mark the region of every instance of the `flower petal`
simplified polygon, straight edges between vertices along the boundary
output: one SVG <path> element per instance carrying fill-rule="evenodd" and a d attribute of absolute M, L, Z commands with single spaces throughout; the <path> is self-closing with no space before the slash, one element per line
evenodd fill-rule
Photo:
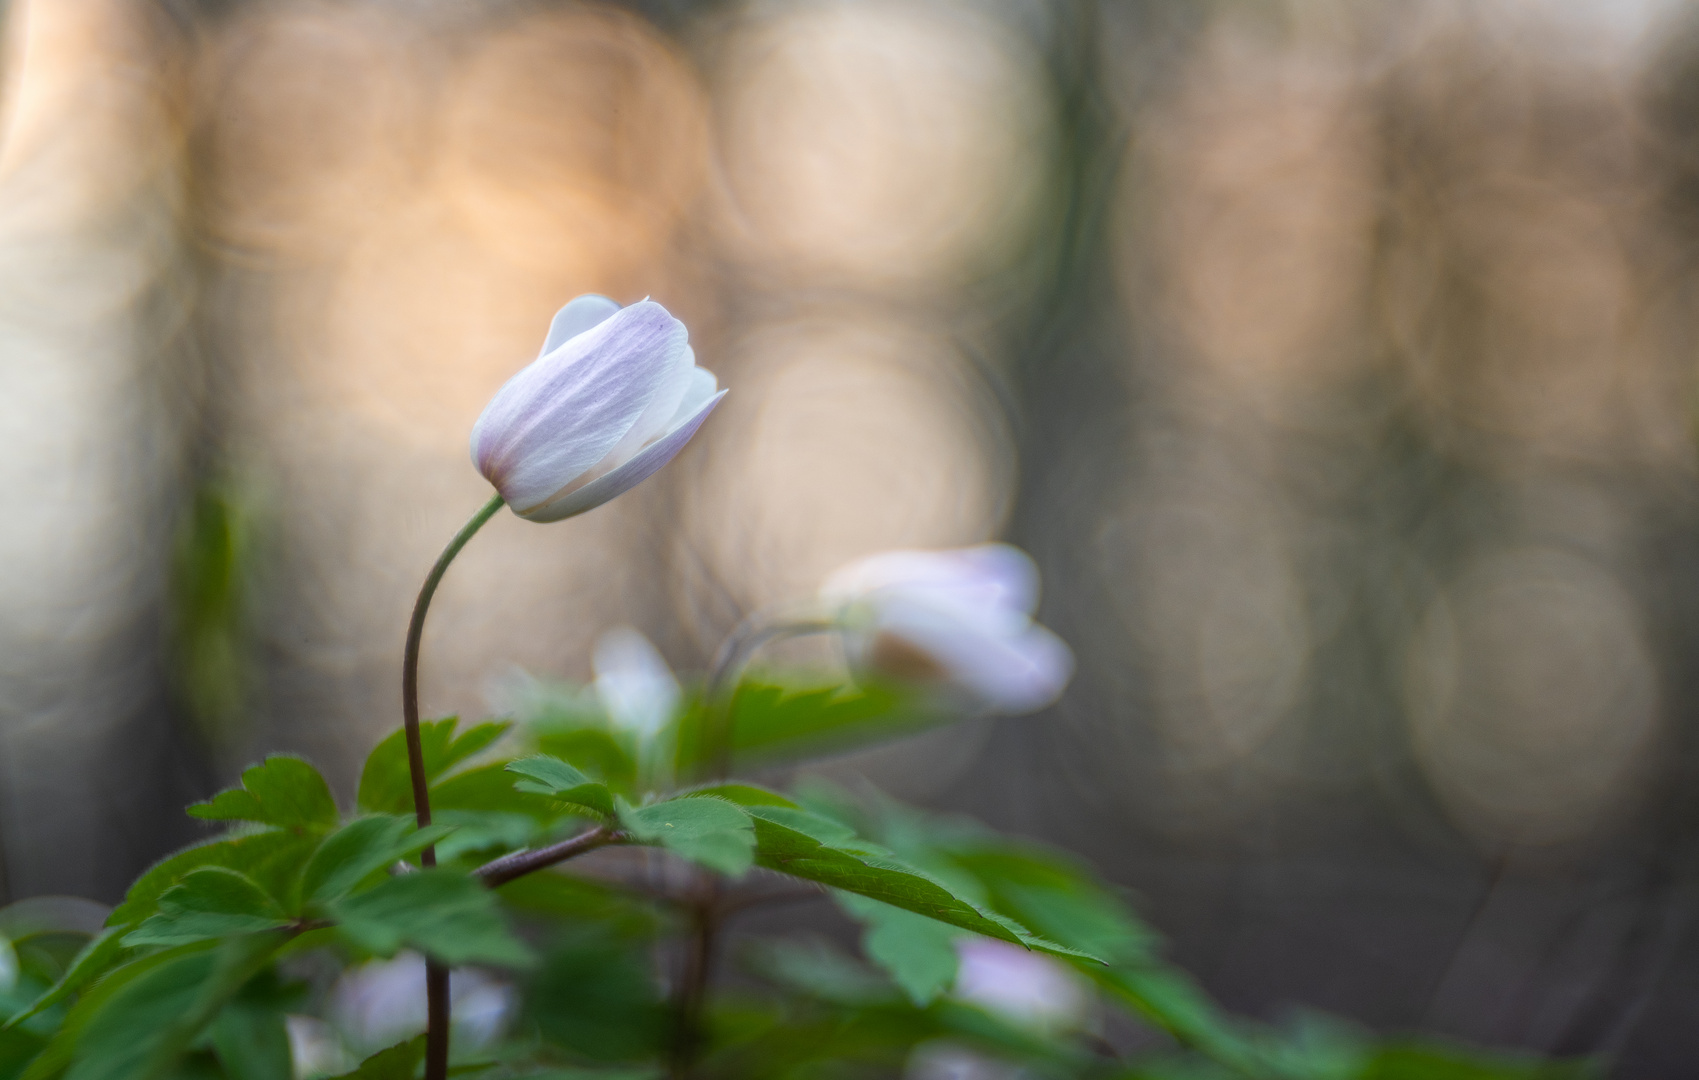
<path fill-rule="evenodd" d="M 645 445 L 670 430 L 685 394 L 691 384 L 692 372 L 696 370 L 694 352 L 688 348 L 673 361 L 664 380 L 643 412 L 598 465 L 602 472 L 611 471 L 628 460 Z M 597 479 L 594 470 L 585 482 Z"/>
<path fill-rule="evenodd" d="M 618 303 L 604 296 L 592 293 L 587 293 L 577 297 L 561 308 L 554 317 L 539 356 L 545 356 L 569 340 L 601 323 L 622 309 Z"/>
<path fill-rule="evenodd" d="M 610 719 L 617 727 L 634 732 L 641 740 L 651 737 L 671 720 L 681 698 L 680 686 L 663 658 L 650 640 L 634 627 L 622 626 L 604 633 L 596 643 L 593 659 L 595 691 Z"/>
<path fill-rule="evenodd" d="M 628 461 L 588 484 L 539 506 L 518 514 L 528 520 L 541 523 L 556 521 L 588 511 L 630 489 L 662 467 L 678 453 L 694 434 L 706 417 L 724 396 L 727 391 L 719 391 L 660 439 L 641 450 Z"/>
<path fill-rule="evenodd" d="M 626 434 L 662 388 L 675 379 L 678 362 L 688 349 L 686 329 L 657 303 L 645 301 L 620 310 L 523 369 L 497 392 L 472 430 L 472 456 L 480 472 L 492 482 L 518 514 L 526 514 L 604 458 Z"/>
<path fill-rule="evenodd" d="M 990 710 L 1008 714 L 1021 714 L 1042 708 L 1058 698 L 1072 675 L 1074 664 L 1071 652 L 1062 640 L 1043 627 L 1028 621 L 1012 632 L 1006 624 L 988 623 L 960 607 L 936 605 L 925 597 L 904 597 L 885 600 L 878 609 L 877 632 L 894 635 L 914 645 L 945 669 L 948 679 Z"/>

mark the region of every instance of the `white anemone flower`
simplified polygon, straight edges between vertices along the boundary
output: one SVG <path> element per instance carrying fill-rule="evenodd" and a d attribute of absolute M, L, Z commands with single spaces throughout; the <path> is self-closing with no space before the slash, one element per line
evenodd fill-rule
<path fill-rule="evenodd" d="M 681 698 L 680 686 L 665 660 L 646 636 L 632 627 L 619 627 L 602 635 L 597 641 L 593 659 L 595 692 L 615 727 L 634 732 L 642 741 L 651 738 L 671 720 Z"/>
<path fill-rule="evenodd" d="M 932 551 L 891 551 L 863 558 L 831 574 L 820 592 L 844 628 L 853 666 L 911 682 L 942 684 L 966 696 L 973 705 L 992 712 L 1016 714 L 1037 710 L 1057 700 L 1073 672 L 1073 656 L 1064 642 L 1030 618 L 1038 599 L 1038 573 L 1029 556 L 1006 544 L 988 544 L 960 549 Z"/>
<path fill-rule="evenodd" d="M 685 326 L 658 304 L 648 299 L 624 308 L 606 297 L 586 293 L 570 302 L 556 314 L 538 359 L 515 375 L 492 398 L 472 430 L 471 447 L 474 463 L 518 516 L 537 522 L 554 522 L 593 509 L 645 480 L 679 452 L 724 395 L 711 372 L 696 366 Z"/>

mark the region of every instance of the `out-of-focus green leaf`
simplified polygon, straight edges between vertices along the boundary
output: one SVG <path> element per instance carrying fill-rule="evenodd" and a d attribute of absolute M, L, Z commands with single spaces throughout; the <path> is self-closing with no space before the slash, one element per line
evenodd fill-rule
<path fill-rule="evenodd" d="M 0 1030 L 0 1080 L 13 1080 L 20 1075 L 31 1060 L 37 1057 L 48 1043 L 48 1039 L 45 1035 L 29 1030 L 20 1028 Z"/>
<path fill-rule="evenodd" d="M 399 861 L 417 853 L 452 831 L 450 826 L 433 825 L 417 830 L 412 820 L 400 816 L 375 815 L 354 820 L 324 839 L 301 872 L 299 895 L 303 903 L 324 903 L 345 895 L 365 881 Z"/>
<path fill-rule="evenodd" d="M 7 1020 L 4 1027 L 11 1028 L 66 1000 L 111 967 L 125 950 L 120 940 L 124 932 L 121 926 L 104 930 L 88 942 L 74 958 L 55 984 L 35 999 L 24 1009 Z"/>
<path fill-rule="evenodd" d="M 517 791 L 543 794 L 590 811 L 604 820 L 612 820 L 616 815 L 612 794 L 605 785 L 594 781 L 569 763 L 545 754 L 518 759 L 506 764 L 505 770 L 525 778 L 512 784 Z"/>
<path fill-rule="evenodd" d="M 483 963 L 506 966 L 524 966 L 533 959 L 529 950 L 510 934 L 494 893 L 473 878 L 445 867 L 394 876 L 363 892 L 340 898 L 324 906 L 345 937 L 360 947 L 379 956 L 390 957 L 403 946 L 410 946 L 450 964 Z"/>
<path fill-rule="evenodd" d="M 123 980 L 110 976 L 72 1010 L 61 1033 L 69 1038 L 65 1080 L 154 1080 L 169 1073 L 174 1063 L 232 996 L 260 969 L 286 940 L 283 934 L 271 933 L 230 938 L 215 948 L 171 950 L 129 965 L 137 971 Z M 51 1076 L 57 1071 L 50 1045 L 25 1076 Z M 46 1066 L 38 1075 L 37 1064 Z"/>
<path fill-rule="evenodd" d="M 441 781 L 432 788 L 433 811 L 524 814 L 540 825 L 547 825 L 559 820 L 568 813 L 567 809 L 549 796 L 515 790 L 512 775 L 505 770 L 504 763 L 492 763 L 467 769 Z"/>
<path fill-rule="evenodd" d="M 652 1057 L 668 1037 L 667 1013 L 657 991 L 648 954 L 642 943 L 625 940 L 594 929 L 581 928 L 571 932 L 547 950 L 535 973 L 528 980 L 524 997 L 527 1021 L 535 1025 L 545 1040 L 581 1058 L 597 1062 L 633 1061 Z"/>
<path fill-rule="evenodd" d="M 953 943 L 962 932 L 930 918 L 852 893 L 839 892 L 836 898 L 841 907 L 864 925 L 863 950 L 871 960 L 888 973 L 915 1005 L 925 1005 L 936 999 L 955 979 L 960 963 Z"/>
<path fill-rule="evenodd" d="M 1605 1074 L 1595 1063 L 1586 1061 L 1547 1062 L 1519 1055 L 1495 1054 L 1438 1043 L 1400 1040 L 1388 1043 L 1376 1052 L 1361 1074 L 1361 1080 L 1596 1080 Z"/>
<path fill-rule="evenodd" d="M 397 729 L 381 741 L 370 754 L 363 769 L 357 792 L 357 804 L 362 812 L 372 813 L 408 814 L 414 811 L 409 765 L 404 729 Z M 440 720 L 423 722 L 420 726 L 421 745 L 427 781 L 433 783 L 455 766 L 490 746 L 509 730 L 512 725 L 505 722 L 492 722 L 475 725 L 456 737 L 457 716 Z"/>
<path fill-rule="evenodd" d="M 750 817 L 744 810 L 725 800 L 708 797 L 690 797 L 671 800 L 635 809 L 621 807 L 620 823 L 639 842 L 659 845 L 681 856 L 729 876 L 737 876 L 748 870 L 754 861 L 755 835 Z"/>
<path fill-rule="evenodd" d="M 573 729 L 540 731 L 537 736 L 537 748 L 544 754 L 573 763 L 591 778 L 622 794 L 631 795 L 636 787 L 637 763 L 634 748 L 608 730 L 596 727 L 582 727 Z"/>
<path fill-rule="evenodd" d="M 1084 968 L 1099 984 L 1144 1017 L 1169 1032 L 1184 1045 L 1197 1048 L 1216 1061 L 1254 1074 L 1262 1070 L 1262 1055 L 1228 1015 L 1183 972 L 1164 966 L 1141 966 L 1123 965 L 1106 968 Z"/>
<path fill-rule="evenodd" d="M 523 814 L 442 809 L 433 811 L 434 823 L 455 829 L 451 834 L 436 842 L 436 853 L 439 861 L 447 862 L 464 857 L 478 856 L 477 861 L 482 862 L 499 854 L 530 846 L 538 840 L 541 830 L 535 820 Z"/>
<path fill-rule="evenodd" d="M 339 1075 L 331 1080 L 413 1080 L 426 1052 L 426 1035 L 421 1035 L 379 1051 L 367 1058 L 353 1071 Z"/>
<path fill-rule="evenodd" d="M 1158 939 L 1117 896 L 1096 880 L 1089 870 L 1061 854 L 1026 843 L 990 837 L 946 851 L 952 862 L 976 876 L 985 887 L 995 907 L 1052 939 L 1116 962 L 1153 961 Z"/>
<path fill-rule="evenodd" d="M 745 783 L 718 783 L 687 789 L 678 793 L 680 797 L 713 797 L 722 798 L 740 806 L 769 806 L 799 809 L 798 804 L 786 796 L 756 785 Z"/>
<path fill-rule="evenodd" d="M 226 1005 L 213 1023 L 211 1029 L 212 1043 L 218 1059 L 229 1080 L 292 1080 L 294 1071 L 290 1044 L 283 1012 L 260 1003 L 249 1003 L 239 999 Z"/>
<path fill-rule="evenodd" d="M 743 956 L 745 964 L 755 973 L 788 989 L 797 989 L 813 997 L 836 1004 L 859 1006 L 895 1000 L 895 993 L 888 979 L 823 941 L 758 941 L 747 946 Z"/>
<path fill-rule="evenodd" d="M 137 923 L 155 912 L 159 896 L 193 870 L 205 866 L 222 866 L 245 873 L 275 898 L 282 900 L 287 892 L 287 886 L 318 845 L 319 836 L 302 835 L 286 830 L 268 830 L 230 839 L 216 840 L 189 847 L 166 857 L 148 870 L 132 885 L 125 899 L 107 918 L 107 926 L 122 926 Z"/>
<path fill-rule="evenodd" d="M 817 819 L 814 814 L 803 818 L 785 808 L 756 806 L 746 810 L 753 819 L 758 843 L 756 863 L 770 869 L 848 891 L 994 938 L 1063 956 L 1095 960 L 1094 956 L 1039 937 L 1011 920 L 985 910 L 956 895 L 939 881 L 899 861 L 872 844 L 826 843 L 799 826 Z M 811 831 L 835 830 L 828 837 L 842 830 L 838 823 L 827 821 L 824 826 L 811 825 Z"/>
<path fill-rule="evenodd" d="M 192 816 L 209 820 L 239 820 L 256 822 L 288 829 L 322 832 L 335 827 L 339 821 L 339 813 L 328 785 L 317 769 L 304 759 L 291 755 L 273 755 L 245 770 L 242 777 L 242 786 L 225 790 L 208 801 L 191 805 L 186 811 Z"/>
<path fill-rule="evenodd" d="M 122 940 L 125 947 L 152 945 L 177 945 L 203 939 L 276 929 L 287 925 L 288 920 L 279 904 L 247 876 L 235 870 L 215 866 L 196 869 L 159 897 L 159 913 L 149 918 Z"/>
<path fill-rule="evenodd" d="M 607 883 L 556 871 L 527 874 L 501 886 L 495 891 L 504 903 L 519 913 L 565 921 L 569 924 L 600 922 L 630 937 L 651 937 L 659 928 L 660 918 L 653 903 L 640 894 Z"/>
<path fill-rule="evenodd" d="M 746 680 L 736 688 L 731 706 L 730 738 L 732 750 L 740 764 L 788 759 L 833 751 L 912 733 L 937 720 L 920 708 L 917 697 L 896 687 L 882 684 L 794 686 Z M 682 776 L 704 764 L 708 752 L 703 727 L 709 721 L 700 701 L 687 711 L 680 724 L 677 765 Z"/>

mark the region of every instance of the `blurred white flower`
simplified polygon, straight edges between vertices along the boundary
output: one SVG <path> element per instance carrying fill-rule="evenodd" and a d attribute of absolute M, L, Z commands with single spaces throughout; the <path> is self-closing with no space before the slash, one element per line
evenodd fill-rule
<path fill-rule="evenodd" d="M 853 665 L 907 681 L 943 683 L 961 690 L 980 708 L 1006 713 L 1030 712 L 1051 703 L 1060 695 L 1073 671 L 1073 656 L 1064 642 L 1030 618 L 1038 598 L 1038 572 L 1028 556 L 1007 544 L 987 544 L 969 548 L 937 551 L 891 551 L 858 560 L 829 575 L 821 590 L 822 599 L 834 608 L 845 630 Z"/>
<path fill-rule="evenodd" d="M 361 1057 L 426 1031 L 425 958 L 414 952 L 400 952 L 391 960 L 370 962 L 347 970 L 332 989 L 329 1009 L 332 1022 L 349 1045 Z M 450 991 L 454 1039 L 463 1045 L 480 1046 L 490 1044 L 500 1035 L 517 1001 L 512 987 L 473 969 L 457 969 L 450 974 Z"/>
<path fill-rule="evenodd" d="M 945 1040 L 932 1040 L 918 1045 L 911 1051 L 904 1070 L 904 1080 L 1018 1080 L 1025 1074 L 1017 1065 L 996 1059 L 963 1045 Z"/>
<path fill-rule="evenodd" d="M 976 936 L 957 939 L 959 967 L 952 993 L 957 998 L 999 1014 L 1015 1022 L 1047 1031 L 1078 1027 L 1087 1019 L 1091 997 L 1079 976 L 1054 959 L 1019 946 Z"/>
<path fill-rule="evenodd" d="M 672 717 L 681 698 L 680 687 L 669 666 L 646 636 L 632 627 L 618 627 L 602 635 L 597 641 L 593 661 L 596 692 L 613 725 L 634 732 L 642 741 L 660 731 Z"/>
<path fill-rule="evenodd" d="M 473 462 L 519 516 L 538 522 L 556 521 L 590 510 L 640 483 L 678 453 L 723 396 L 712 373 L 696 366 L 685 327 L 659 304 L 648 300 L 624 308 L 604 297 L 586 293 L 566 305 L 555 316 L 539 359 L 519 372 L 498 391 L 476 423 L 471 438 Z"/>
<path fill-rule="evenodd" d="M 358 1064 L 347 1051 L 332 1026 L 317 1018 L 296 1014 L 286 1014 L 285 1021 L 295 1080 L 315 1080 L 344 1073 Z"/>

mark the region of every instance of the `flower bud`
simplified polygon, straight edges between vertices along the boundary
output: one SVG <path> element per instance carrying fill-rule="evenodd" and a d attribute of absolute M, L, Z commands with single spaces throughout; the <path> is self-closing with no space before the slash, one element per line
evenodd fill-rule
<path fill-rule="evenodd" d="M 606 298 L 586 293 L 563 307 L 554 319 L 539 358 L 508 381 L 492 399 L 472 430 L 472 461 L 520 517 L 539 522 L 557 521 L 590 510 L 640 483 L 678 453 L 723 396 L 712 373 L 696 366 L 685 327 L 659 304 L 648 300 L 623 308 Z"/>
<path fill-rule="evenodd" d="M 1030 619 L 1038 598 L 1038 574 L 1029 557 L 1011 545 L 989 544 L 969 548 L 939 551 L 891 551 L 858 560 L 833 573 L 822 586 L 822 598 L 836 610 L 854 666 L 904 681 L 942 685 L 966 697 L 970 705 L 990 711 L 1013 714 L 1041 709 L 1059 697 L 1073 671 L 1073 655 L 1059 638 Z"/>

